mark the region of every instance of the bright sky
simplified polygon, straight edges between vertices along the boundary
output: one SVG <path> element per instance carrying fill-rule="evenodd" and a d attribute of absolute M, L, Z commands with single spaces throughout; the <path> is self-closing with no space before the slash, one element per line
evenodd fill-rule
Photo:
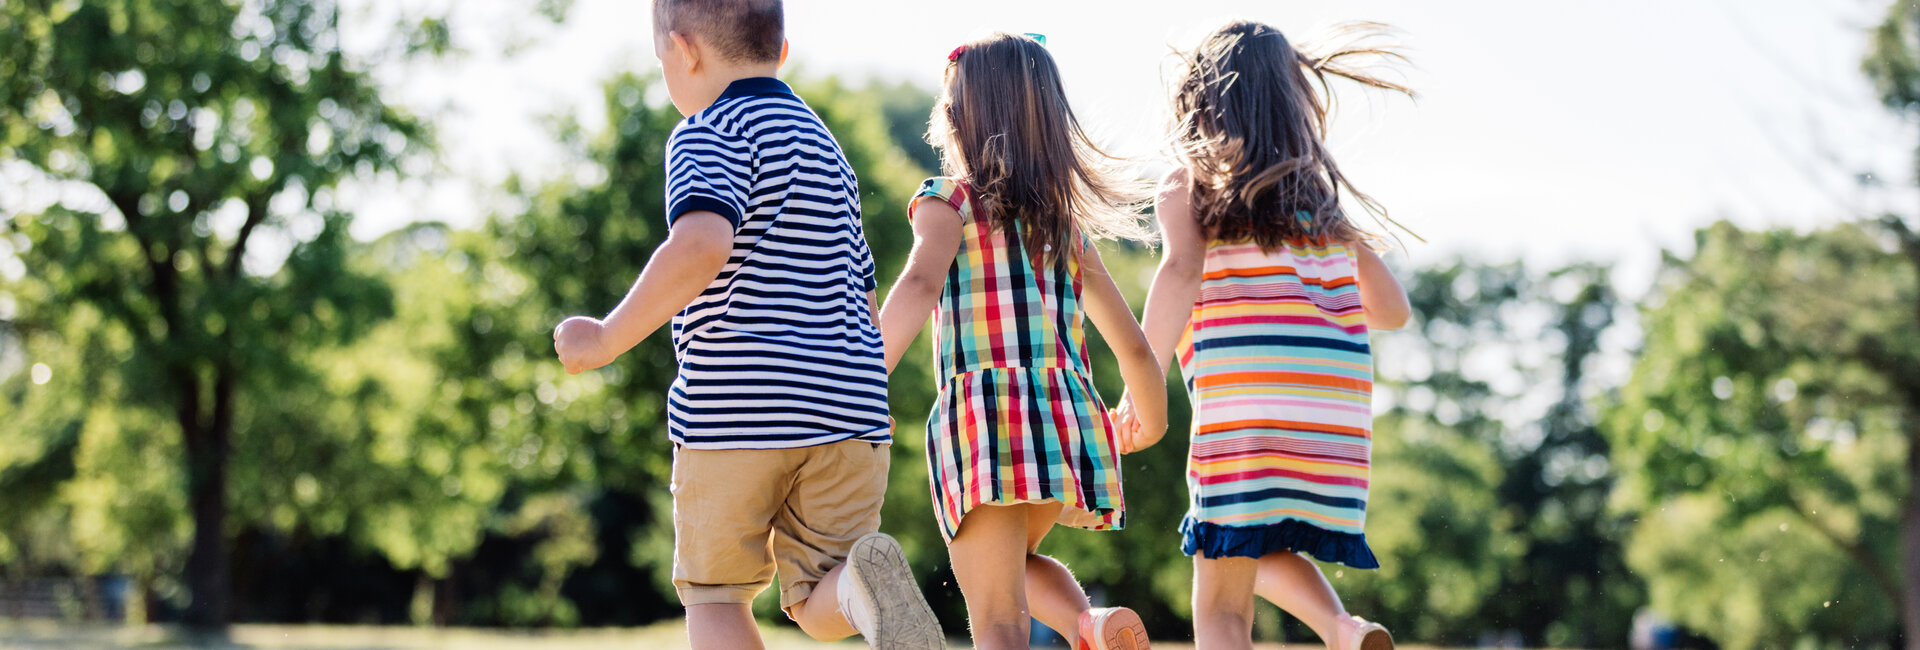
<path fill-rule="evenodd" d="M 786 11 L 794 65 L 807 73 L 912 80 L 932 88 L 953 45 L 994 30 L 1045 33 L 1081 118 L 1123 150 L 1150 154 L 1164 128 L 1164 75 L 1169 47 L 1190 47 L 1207 31 L 1236 16 L 1269 22 L 1299 41 L 1320 27 L 1345 20 L 1374 20 L 1397 26 L 1414 64 L 1405 77 L 1423 96 L 1416 102 L 1341 85 L 1332 148 L 1351 178 L 1430 242 L 1408 242 L 1413 263 L 1439 262 L 1456 255 L 1554 264 L 1579 259 L 1618 260 L 1623 284 L 1643 286 L 1661 247 L 1688 250 L 1692 230 L 1723 216 L 1747 225 L 1818 224 L 1882 209 L 1919 205 L 1911 191 L 1861 190 L 1853 173 L 1873 171 L 1897 186 L 1909 178 L 1916 130 L 1881 111 L 1858 68 L 1867 30 L 1884 12 L 1884 0 L 1727 0 L 1571 2 L 1274 1 L 1088 2 L 989 0 L 940 4 L 891 0 L 788 0 Z M 542 117 L 572 110 L 590 127 L 600 125 L 600 82 L 619 69 L 654 69 L 647 1 L 576 0 L 566 24 L 553 26 L 510 4 L 408 0 L 412 8 L 456 6 L 454 32 L 471 53 L 454 63 L 382 73 L 399 101 L 435 117 L 442 130 L 446 171 L 434 180 L 366 189 L 357 233 L 368 237 L 420 218 L 471 226 L 500 205 L 497 184 L 511 169 L 539 179 L 568 172 Z M 507 43 L 521 44 L 511 57 L 500 52 Z"/>

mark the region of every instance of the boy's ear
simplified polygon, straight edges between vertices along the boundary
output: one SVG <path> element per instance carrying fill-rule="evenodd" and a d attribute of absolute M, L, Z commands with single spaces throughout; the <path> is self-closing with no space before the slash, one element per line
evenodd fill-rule
<path fill-rule="evenodd" d="M 783 39 L 777 67 L 783 67 L 788 58 L 790 41 Z"/>
<path fill-rule="evenodd" d="M 678 51 L 686 66 L 685 72 L 692 73 L 701 66 L 703 53 L 699 48 L 695 40 L 678 31 L 671 31 L 668 35 L 673 47 Z"/>

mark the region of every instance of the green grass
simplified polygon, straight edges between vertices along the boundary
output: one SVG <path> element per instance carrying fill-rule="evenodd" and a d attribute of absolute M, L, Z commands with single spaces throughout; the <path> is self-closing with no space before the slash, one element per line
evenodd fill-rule
<path fill-rule="evenodd" d="M 540 650 L 623 650 L 644 649 L 675 650 L 687 647 L 684 626 L 677 620 L 639 628 L 600 628 L 580 630 L 516 630 L 382 626 L 283 625 L 235 625 L 225 641 L 189 638 L 176 628 L 156 625 L 138 626 L 75 625 L 41 621 L 0 620 L 0 648 L 258 648 L 324 650 L 399 650 L 453 648 L 486 650 L 527 649 Z M 762 626 L 762 633 L 769 650 L 865 647 L 857 638 L 829 644 L 814 642 L 792 626 Z M 1257 644 L 1267 650 L 1319 648 L 1318 644 Z M 1185 643 L 1154 642 L 1155 649 L 1184 650 L 1193 647 Z M 951 638 L 950 648 L 969 648 L 964 638 Z M 1418 646 L 1401 646 L 1410 650 L 1419 650 Z"/>

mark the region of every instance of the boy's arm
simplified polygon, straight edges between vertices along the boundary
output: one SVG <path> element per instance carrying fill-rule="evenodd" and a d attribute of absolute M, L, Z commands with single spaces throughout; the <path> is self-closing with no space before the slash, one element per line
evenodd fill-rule
<path fill-rule="evenodd" d="M 555 348 L 567 372 L 574 374 L 606 365 L 641 341 L 689 304 L 714 281 L 731 256 L 734 230 L 731 222 L 720 214 L 708 211 L 689 211 L 678 216 L 671 226 L 668 238 L 656 249 L 642 272 L 620 303 L 602 320 L 579 316 L 566 319 L 554 330 Z"/>
<path fill-rule="evenodd" d="M 1155 203 L 1155 215 L 1162 229 L 1164 253 L 1149 290 L 1142 325 L 1163 374 L 1169 371 L 1174 361 L 1177 344 L 1187 327 L 1201 285 L 1206 251 L 1206 238 L 1192 212 L 1185 170 L 1175 170 L 1164 179 Z"/>
<path fill-rule="evenodd" d="M 1106 270 L 1096 247 L 1088 246 L 1082 258 L 1083 277 L 1087 314 L 1115 354 L 1127 392 L 1123 400 L 1129 413 L 1129 422 L 1121 438 L 1121 453 L 1130 453 L 1151 446 L 1164 435 L 1167 423 L 1166 376 L 1157 365 L 1154 351 L 1113 279 Z"/>
<path fill-rule="evenodd" d="M 916 201 L 912 209 L 912 223 L 915 239 L 908 261 L 880 313 L 880 327 L 884 341 L 886 370 L 890 373 L 897 365 L 914 339 L 919 335 L 941 294 L 942 285 L 958 251 L 962 239 L 961 216 L 951 205 L 939 200 Z"/>
<path fill-rule="evenodd" d="M 1364 244 L 1356 242 L 1350 245 L 1358 258 L 1358 273 L 1357 282 L 1361 295 L 1363 309 L 1368 328 L 1374 330 L 1394 330 L 1405 326 L 1412 316 L 1407 294 L 1378 255 Z"/>

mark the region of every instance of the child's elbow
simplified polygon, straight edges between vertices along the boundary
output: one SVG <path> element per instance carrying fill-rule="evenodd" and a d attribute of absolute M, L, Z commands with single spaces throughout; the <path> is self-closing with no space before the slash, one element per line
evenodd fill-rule
<path fill-rule="evenodd" d="M 1370 329 L 1379 330 L 1397 330 L 1406 326 L 1411 321 L 1411 311 L 1409 306 L 1403 303 L 1390 308 L 1368 313 L 1368 323 Z"/>
<path fill-rule="evenodd" d="M 937 275 L 930 273 L 919 273 L 910 271 L 902 276 L 893 289 L 895 292 L 906 291 L 911 295 L 939 295 L 944 288 L 945 280 L 944 275 Z"/>
<path fill-rule="evenodd" d="M 1188 280 L 1198 280 L 1204 271 L 1204 260 L 1194 256 L 1177 254 L 1170 254 L 1161 261 L 1159 273 L 1171 279 Z"/>
<path fill-rule="evenodd" d="M 1151 345 L 1142 335 L 1136 339 L 1129 339 L 1125 342 L 1117 345 L 1110 343 L 1110 347 L 1114 347 L 1115 354 L 1122 355 L 1130 364 L 1137 364 L 1141 367 L 1151 369 L 1157 374 L 1160 368 L 1159 361 Z"/>

